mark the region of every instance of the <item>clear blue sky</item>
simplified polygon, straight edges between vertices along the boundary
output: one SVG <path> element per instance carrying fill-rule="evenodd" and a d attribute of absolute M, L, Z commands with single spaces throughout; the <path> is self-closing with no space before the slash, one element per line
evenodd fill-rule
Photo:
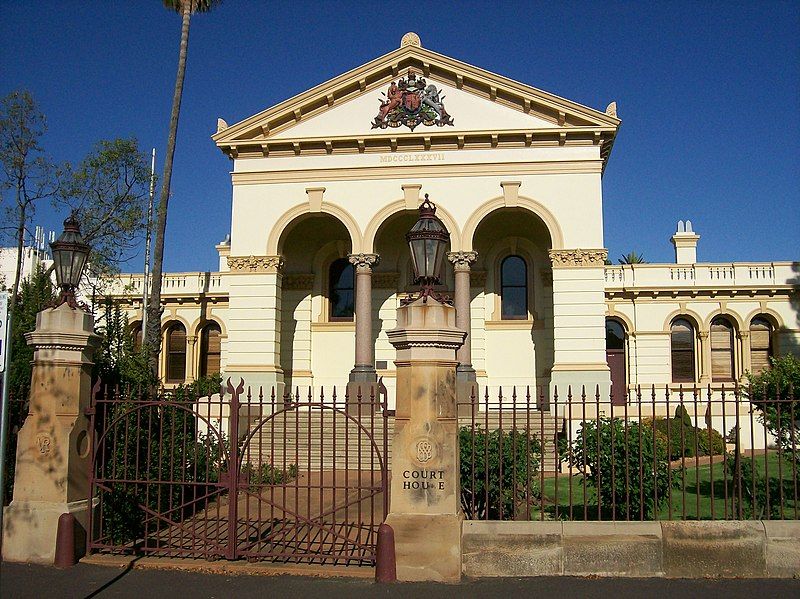
<path fill-rule="evenodd" d="M 230 230 L 230 163 L 210 141 L 218 115 L 233 123 L 396 48 L 404 32 L 417 31 L 425 47 L 601 110 L 616 99 L 623 123 L 604 178 L 606 244 L 613 258 L 632 249 L 642 252 L 649 261 L 672 261 L 670 238 L 678 219 L 691 219 L 700 235 L 699 258 L 703 261 L 800 260 L 800 3 L 796 2 L 460 2 L 410 3 L 225 1 L 215 12 L 194 17 L 170 206 L 165 268 L 172 271 L 215 269 L 214 245 Z M 135 135 L 144 149 L 155 148 L 162 159 L 172 98 L 181 18 L 163 9 L 160 0 L 40 1 L 4 0 L 0 1 L 0 95 L 22 87 L 31 90 L 48 119 L 47 147 L 56 160 L 79 160 L 97 139 Z M 37 221 L 50 227 L 61 225 L 43 206 Z M 141 258 L 136 258 L 127 269 L 139 270 Z"/>

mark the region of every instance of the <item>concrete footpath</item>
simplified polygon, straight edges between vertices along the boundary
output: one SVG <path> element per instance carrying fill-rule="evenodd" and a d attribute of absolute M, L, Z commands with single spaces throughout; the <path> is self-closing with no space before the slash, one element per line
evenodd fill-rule
<path fill-rule="evenodd" d="M 372 597 L 434 597 L 438 599 L 476 597 L 495 597 L 505 599 L 512 597 L 556 597 L 560 599 L 612 596 L 616 599 L 667 598 L 696 599 L 800 596 L 800 580 L 784 579 L 661 579 L 579 578 L 569 577 L 515 578 L 467 581 L 454 585 L 427 583 L 379 585 L 366 578 L 341 578 L 253 574 L 210 574 L 196 570 L 109 567 L 82 563 L 70 569 L 60 570 L 50 567 L 3 563 L 0 569 L 0 594 L 4 599 L 77 598 L 91 599 L 95 597 L 195 599 L 208 598 L 246 598 L 250 597 L 309 598 L 321 597 L 325 599 Z"/>

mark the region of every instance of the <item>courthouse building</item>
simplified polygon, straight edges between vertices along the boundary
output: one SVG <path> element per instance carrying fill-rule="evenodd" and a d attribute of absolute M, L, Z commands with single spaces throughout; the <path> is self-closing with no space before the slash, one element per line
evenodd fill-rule
<path fill-rule="evenodd" d="M 458 355 L 458 378 L 486 387 L 536 386 L 546 394 L 571 386 L 614 387 L 615 401 L 625 402 L 624 390 L 639 385 L 727 385 L 767 366 L 769 356 L 800 351 L 799 262 L 697 263 L 698 236 L 688 221 L 676 223 L 674 264 L 608 265 L 603 233 L 603 177 L 620 123 L 614 103 L 596 110 L 428 50 L 410 32 L 397 49 L 231 126 L 220 119 L 213 140 L 232 162 L 232 220 L 229 238 L 218 245 L 219 267 L 213 272 L 165 273 L 163 287 L 163 379 L 170 385 L 216 371 L 277 390 L 342 388 L 349 381 L 367 384 L 382 376 L 392 406 L 396 355 L 385 332 L 395 326 L 399 301 L 415 290 L 406 233 L 418 218 L 418 206 L 429 196 L 450 235 L 448 261 L 440 292 L 454 298 L 458 325 L 469 333 Z M 134 331 L 140 336 L 142 276 L 123 274 L 114 293 L 127 306 Z"/>

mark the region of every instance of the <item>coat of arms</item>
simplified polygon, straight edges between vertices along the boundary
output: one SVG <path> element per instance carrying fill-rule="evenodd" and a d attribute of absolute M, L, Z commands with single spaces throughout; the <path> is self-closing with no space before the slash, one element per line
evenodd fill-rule
<path fill-rule="evenodd" d="M 407 126 L 413 131 L 415 127 L 421 123 L 427 126 L 438 126 L 453 125 L 453 119 L 446 111 L 443 102 L 444 98 L 435 85 L 426 83 L 424 78 L 417 78 L 415 73 L 409 72 L 407 80 L 402 78 L 397 82 L 392 82 L 389 87 L 381 104 L 379 112 L 372 122 L 372 128 L 381 128 Z"/>

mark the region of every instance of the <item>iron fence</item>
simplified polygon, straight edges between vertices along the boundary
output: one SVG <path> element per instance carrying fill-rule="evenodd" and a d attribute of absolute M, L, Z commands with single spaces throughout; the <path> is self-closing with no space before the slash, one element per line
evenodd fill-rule
<path fill-rule="evenodd" d="M 373 386 L 368 394 L 332 396 L 293 393 L 285 398 L 232 384 L 230 378 L 220 393 L 200 398 L 183 388 L 154 397 L 131 389 L 105 389 L 96 393 L 89 411 L 93 437 L 89 495 L 96 505 L 90 516 L 88 550 L 168 556 L 349 564 L 374 564 L 378 528 L 388 510 L 386 463 L 388 438 L 386 400 Z"/>
<path fill-rule="evenodd" d="M 800 496 L 798 492 L 798 451 L 800 444 L 800 400 L 795 399 L 793 390 L 765 389 L 757 398 L 751 389 L 738 386 L 710 388 L 637 388 L 619 403 L 582 389 L 578 394 L 569 389 L 561 396 L 557 388 L 546 405 L 543 389 L 499 390 L 496 394 L 473 389 L 470 400 L 460 403 L 461 506 L 468 519 L 533 520 L 696 520 L 797 519 L 800 511 Z"/>

